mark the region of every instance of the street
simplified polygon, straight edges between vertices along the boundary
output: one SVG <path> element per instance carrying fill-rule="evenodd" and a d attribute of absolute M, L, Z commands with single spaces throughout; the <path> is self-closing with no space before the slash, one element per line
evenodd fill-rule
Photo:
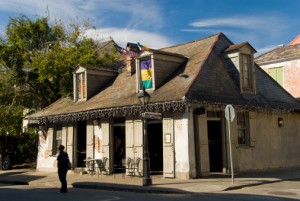
<path fill-rule="evenodd" d="M 211 193 L 178 194 L 160 194 L 138 193 L 128 192 L 110 191 L 87 189 L 69 188 L 68 193 L 64 194 L 59 193 L 59 189 L 50 187 L 36 187 L 24 185 L 12 185 L 0 184 L 0 190 L 1 200 L 10 201 L 30 200 L 33 201 L 54 201 L 52 200 L 61 201 L 108 201 L 121 200 L 128 201 L 133 200 L 154 201 L 152 200 L 161 201 L 172 200 L 177 201 L 186 200 L 197 201 L 195 200 L 210 201 L 222 201 L 226 200 L 231 201 L 248 201 L 253 200 L 257 201 L 264 200 L 276 201 L 285 200 L 290 201 L 299 200 L 299 188 L 300 183 L 296 180 L 295 186 L 297 192 L 275 195 L 265 193 L 270 191 L 272 187 L 274 193 L 275 191 L 280 192 L 280 189 L 281 184 L 275 184 L 274 188 L 274 184 L 263 186 L 252 187 L 239 190 L 225 192 Z M 288 182 L 281 187 L 286 187 L 292 183 Z M 286 192 L 292 192 L 291 190 Z M 281 192 L 283 192 L 282 188 Z"/>
<path fill-rule="evenodd" d="M 230 191 L 230 193 L 247 194 L 255 195 L 274 196 L 284 198 L 290 198 L 298 200 L 300 200 L 300 179 L 292 179 L 294 180 L 289 180 L 276 182 L 272 182 L 261 185 L 245 188 L 233 191 Z"/>

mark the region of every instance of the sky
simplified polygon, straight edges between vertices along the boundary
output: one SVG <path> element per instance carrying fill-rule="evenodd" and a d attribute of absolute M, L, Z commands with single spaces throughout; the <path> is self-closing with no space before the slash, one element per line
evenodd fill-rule
<path fill-rule="evenodd" d="M 277 47 L 278 45 L 287 44 L 300 34 L 300 0 L 0 0 L 0 36 L 4 37 L 5 29 L 10 17 L 17 17 L 24 15 L 33 19 L 37 17 L 44 17 L 49 15 L 50 21 L 54 22 L 55 19 L 60 19 L 66 24 L 71 22 L 80 23 L 87 21 L 95 27 L 95 29 L 86 30 L 86 35 L 101 41 L 112 37 L 116 43 L 123 47 L 129 42 L 137 43 L 138 42 L 151 48 L 156 49 L 184 43 L 203 38 L 222 32 L 235 44 L 247 41 L 257 50 L 258 55 Z"/>

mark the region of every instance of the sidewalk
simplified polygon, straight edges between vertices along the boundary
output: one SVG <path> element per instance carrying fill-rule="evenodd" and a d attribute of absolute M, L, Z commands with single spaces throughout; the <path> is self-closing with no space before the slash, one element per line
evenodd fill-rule
<path fill-rule="evenodd" d="M 232 190 L 250 186 L 261 185 L 267 183 L 273 183 L 286 180 L 300 179 L 300 168 L 287 168 L 285 169 L 279 169 L 267 171 L 246 173 L 236 175 L 234 179 L 234 184 L 232 184 L 231 175 L 216 174 L 206 178 L 184 180 L 163 178 L 162 175 L 155 175 L 151 176 L 153 185 L 151 186 L 142 186 L 142 178 L 138 177 L 123 176 L 122 174 L 110 175 L 79 175 L 69 170 L 67 178 L 69 187 L 80 188 L 88 188 L 106 190 L 129 191 L 133 192 L 156 193 L 187 193 L 216 192 Z M 61 186 L 56 172 L 38 171 L 34 169 L 15 169 L 17 170 L 0 171 L 0 183 L 23 185 L 50 187 L 58 188 Z"/>

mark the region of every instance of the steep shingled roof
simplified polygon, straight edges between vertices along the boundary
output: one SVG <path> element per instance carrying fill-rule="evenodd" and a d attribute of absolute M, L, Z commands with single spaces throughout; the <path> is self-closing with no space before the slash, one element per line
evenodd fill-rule
<path fill-rule="evenodd" d="M 187 100 L 188 101 L 211 104 L 232 104 L 238 106 L 261 108 L 285 109 L 292 110 L 299 107 L 299 102 L 297 101 L 257 66 L 256 71 L 257 94 L 241 94 L 239 86 L 239 77 L 236 69 L 230 68 L 226 63 L 223 53 L 232 43 L 224 34 L 220 33 L 209 37 L 183 44 L 178 45 L 161 49 L 163 51 L 182 55 L 189 60 L 173 74 L 165 84 L 151 93 L 151 97 L 149 105 L 158 103 Z M 136 74 L 128 74 L 123 67 L 122 72 L 100 92 L 85 102 L 78 102 L 74 103 L 71 97 L 62 98 L 46 108 L 37 113 L 28 117 L 34 119 L 49 116 L 56 116 L 83 112 L 87 111 L 104 110 L 111 108 L 141 106 L 136 93 Z"/>
<path fill-rule="evenodd" d="M 295 44 L 297 45 L 280 46 L 270 51 L 255 58 L 255 62 L 258 64 L 265 64 L 270 63 L 283 61 L 296 59 L 300 59 L 300 44 Z"/>
<path fill-rule="evenodd" d="M 242 42 L 242 43 L 230 45 L 225 51 L 226 52 L 230 52 L 230 51 L 239 49 L 244 46 L 247 45 L 251 48 L 253 52 L 257 52 L 256 51 L 248 42 Z"/>

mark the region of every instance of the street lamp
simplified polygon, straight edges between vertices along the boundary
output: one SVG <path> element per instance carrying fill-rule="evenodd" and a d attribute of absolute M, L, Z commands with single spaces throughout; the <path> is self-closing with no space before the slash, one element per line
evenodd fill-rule
<path fill-rule="evenodd" d="M 144 142 L 143 151 L 143 186 L 147 186 L 152 185 L 152 180 L 150 176 L 150 161 L 148 147 L 148 143 L 147 124 L 147 118 L 142 118 L 143 122 L 143 144 Z M 138 95 L 138 97 L 143 105 L 144 106 L 149 102 L 150 96 L 145 90 L 145 88 L 143 88 L 143 92 L 142 90 Z"/>

